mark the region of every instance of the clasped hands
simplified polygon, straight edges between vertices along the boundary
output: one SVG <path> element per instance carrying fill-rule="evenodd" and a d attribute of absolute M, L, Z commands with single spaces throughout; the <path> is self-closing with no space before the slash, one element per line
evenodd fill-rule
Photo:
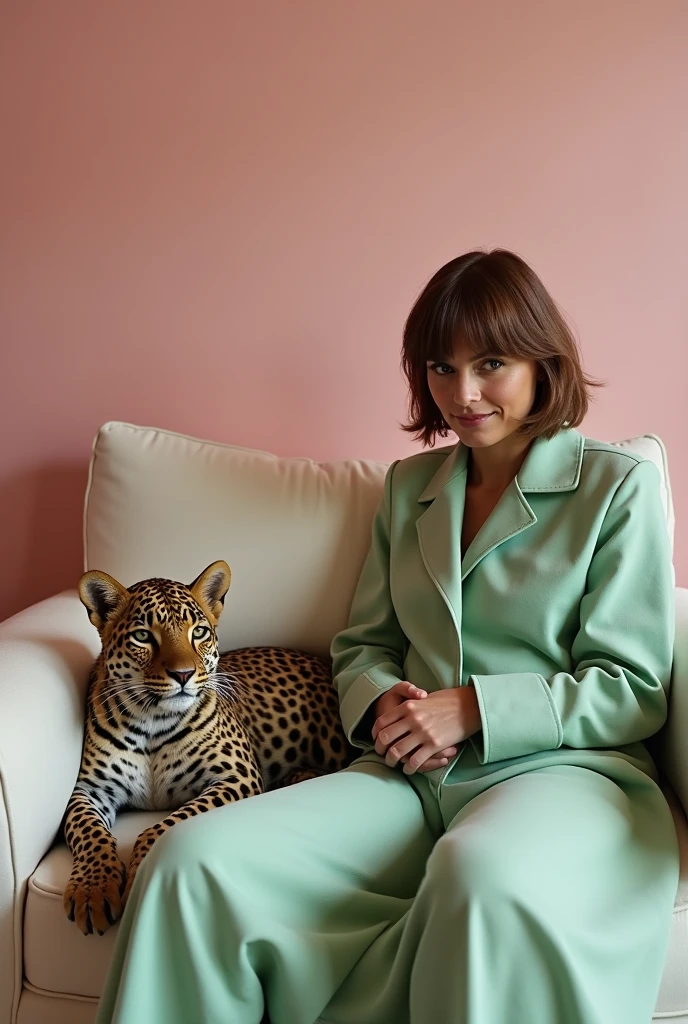
<path fill-rule="evenodd" d="M 404 773 L 427 772 L 447 765 L 459 750 L 457 745 L 482 728 L 477 696 L 473 685 L 428 692 L 407 681 L 403 681 L 396 684 L 379 697 L 374 706 L 376 718 L 372 731 L 376 751 L 391 768 L 402 762 Z"/>

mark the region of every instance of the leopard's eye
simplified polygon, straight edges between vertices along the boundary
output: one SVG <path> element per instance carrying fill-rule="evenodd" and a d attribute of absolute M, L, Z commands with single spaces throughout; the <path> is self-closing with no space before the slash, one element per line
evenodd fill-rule
<path fill-rule="evenodd" d="M 150 644 L 154 643 L 154 637 L 150 631 L 143 629 L 134 630 L 129 637 L 139 644 Z"/>
<path fill-rule="evenodd" d="M 193 639 L 198 640 L 202 640 L 207 638 L 210 634 L 209 628 L 205 626 L 200 625 L 193 628 L 192 635 Z"/>

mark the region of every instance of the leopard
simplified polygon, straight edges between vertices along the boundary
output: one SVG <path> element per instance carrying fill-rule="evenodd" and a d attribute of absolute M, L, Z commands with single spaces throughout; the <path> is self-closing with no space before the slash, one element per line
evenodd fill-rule
<path fill-rule="evenodd" d="M 180 822 L 268 790 L 295 784 L 345 768 L 354 754 L 343 732 L 330 664 L 318 655 L 290 648 L 263 646 L 235 648 L 220 655 L 217 628 L 231 580 L 228 562 L 218 559 L 189 584 L 162 578 L 146 579 L 126 587 L 102 570 L 88 570 L 79 581 L 78 594 L 102 642 L 89 679 L 81 761 L 77 779 L 63 819 L 63 834 L 72 856 L 72 871 L 62 899 L 67 916 L 85 934 L 103 934 L 121 917 L 140 865 L 157 839 Z M 161 811 L 161 820 L 138 834 L 128 865 L 120 860 L 113 831 L 116 815 L 126 809 Z"/>

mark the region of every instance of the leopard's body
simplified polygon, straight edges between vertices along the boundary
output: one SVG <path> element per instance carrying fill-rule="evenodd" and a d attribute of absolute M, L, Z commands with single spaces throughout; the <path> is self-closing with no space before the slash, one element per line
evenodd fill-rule
<path fill-rule="evenodd" d="M 150 579 L 126 589 L 103 573 L 86 573 L 79 589 L 104 644 L 93 670 L 88 694 L 85 736 L 80 772 L 65 818 L 65 835 L 74 859 L 72 875 L 64 896 L 66 911 L 84 932 L 103 932 L 121 913 L 138 866 L 157 837 L 181 820 L 271 788 L 345 767 L 352 755 L 343 734 L 329 665 L 320 658 L 300 651 L 270 647 L 241 648 L 220 656 L 215 629 L 230 576 L 225 562 L 213 563 L 190 587 L 170 580 Z M 112 830 L 116 814 L 125 807 L 168 812 L 165 818 L 139 835 L 127 869 L 119 859 Z"/>

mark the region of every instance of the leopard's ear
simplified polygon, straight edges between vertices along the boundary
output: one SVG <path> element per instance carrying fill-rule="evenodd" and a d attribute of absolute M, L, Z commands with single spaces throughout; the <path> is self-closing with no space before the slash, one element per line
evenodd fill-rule
<path fill-rule="evenodd" d="M 91 622 L 101 634 L 106 627 L 117 619 L 130 595 L 128 590 L 106 573 L 96 570 L 92 570 L 87 572 L 82 576 L 78 587 L 80 599 L 86 608 Z"/>
<path fill-rule="evenodd" d="M 203 608 L 212 624 L 217 625 L 224 606 L 224 600 L 231 581 L 231 571 L 227 563 L 223 560 L 217 560 L 210 565 L 188 586 L 195 598 Z"/>

